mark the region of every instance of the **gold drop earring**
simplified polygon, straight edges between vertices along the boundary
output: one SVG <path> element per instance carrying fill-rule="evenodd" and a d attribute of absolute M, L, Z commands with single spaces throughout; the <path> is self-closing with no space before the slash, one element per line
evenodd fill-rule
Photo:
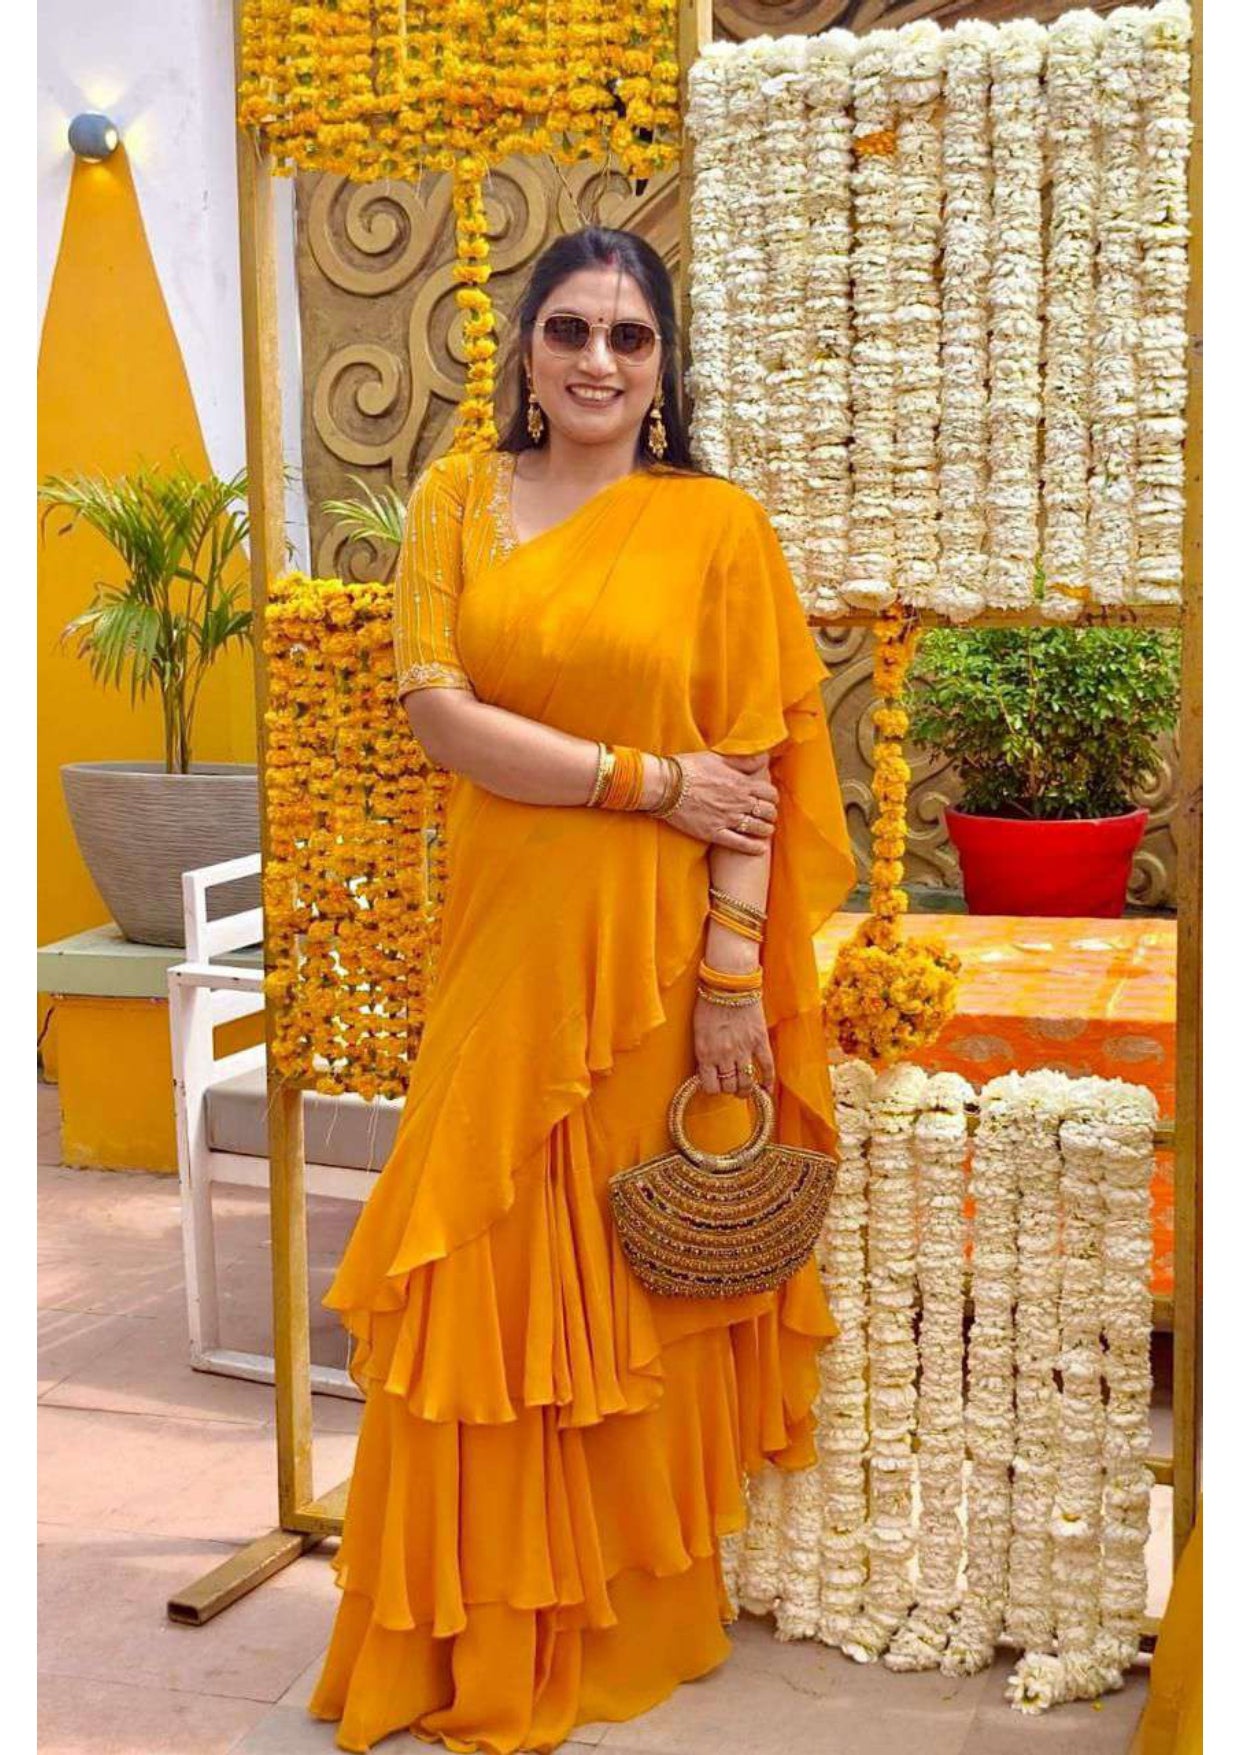
<path fill-rule="evenodd" d="M 662 416 L 663 396 L 663 386 L 660 382 L 650 411 L 647 445 L 652 455 L 657 459 L 662 459 L 667 450 L 667 436 Z"/>
<path fill-rule="evenodd" d="M 545 427 L 543 413 L 533 390 L 532 379 L 527 379 L 528 389 L 528 399 L 526 415 L 527 431 L 536 444 L 541 442 Z"/>

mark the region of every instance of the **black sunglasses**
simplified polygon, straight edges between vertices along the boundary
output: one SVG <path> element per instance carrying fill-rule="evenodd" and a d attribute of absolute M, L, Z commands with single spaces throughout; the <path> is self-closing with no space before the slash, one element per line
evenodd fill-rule
<path fill-rule="evenodd" d="M 564 355 L 579 353 L 587 347 L 595 327 L 607 330 L 610 349 L 617 358 L 637 362 L 650 357 L 658 338 L 656 330 L 642 320 L 626 319 L 608 323 L 601 321 L 592 324 L 582 316 L 570 313 L 555 313 L 535 324 L 550 351 Z"/>

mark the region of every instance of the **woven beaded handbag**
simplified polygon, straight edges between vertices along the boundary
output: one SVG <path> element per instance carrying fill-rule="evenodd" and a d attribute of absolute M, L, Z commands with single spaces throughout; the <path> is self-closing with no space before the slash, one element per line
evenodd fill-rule
<path fill-rule="evenodd" d="M 726 1297 L 772 1289 L 787 1281 L 809 1258 L 827 1212 L 837 1165 L 824 1153 L 771 1141 L 775 1105 L 761 1084 L 753 1087 L 760 1118 L 749 1141 L 725 1154 L 710 1154 L 692 1145 L 684 1130 L 685 1110 L 700 1081 L 695 1073 L 678 1088 L 669 1106 L 669 1131 L 676 1149 L 611 1176 L 608 1186 L 612 1212 L 626 1258 L 639 1281 L 650 1290 L 664 1295 Z"/>

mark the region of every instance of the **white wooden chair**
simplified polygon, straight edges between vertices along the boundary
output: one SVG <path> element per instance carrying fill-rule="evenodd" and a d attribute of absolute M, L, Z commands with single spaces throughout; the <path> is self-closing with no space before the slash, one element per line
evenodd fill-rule
<path fill-rule="evenodd" d="M 260 857 L 254 854 L 183 874 L 187 959 L 168 970 L 168 983 L 190 1355 L 192 1368 L 261 1382 L 274 1383 L 274 1358 L 221 1346 L 217 1254 L 210 1189 L 215 1184 L 268 1188 L 265 1046 L 261 1044 L 223 1055 L 216 1054 L 214 1032 L 220 1024 L 264 1011 L 263 968 L 232 965 L 215 960 L 261 943 L 263 929 L 261 908 L 208 920 L 208 897 L 216 886 L 260 872 Z M 391 1149 L 401 1105 L 381 1100 L 369 1104 L 355 1097 L 326 1098 L 309 1092 L 304 1100 L 307 1193 L 365 1202 Z M 361 1395 L 344 1369 L 312 1364 L 311 1390 L 358 1400 Z"/>

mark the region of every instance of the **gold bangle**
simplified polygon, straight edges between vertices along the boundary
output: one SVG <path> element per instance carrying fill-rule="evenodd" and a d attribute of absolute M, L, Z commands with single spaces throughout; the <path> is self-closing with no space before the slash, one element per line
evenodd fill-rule
<path fill-rule="evenodd" d="M 627 786 L 627 760 L 624 747 L 616 745 L 610 746 L 611 760 L 607 781 L 600 798 L 600 806 L 605 809 L 616 809 Z"/>
<path fill-rule="evenodd" d="M 765 922 L 767 915 L 767 911 L 755 904 L 749 903 L 731 896 L 712 884 L 708 887 L 710 899 L 730 907 L 744 915 L 758 921 Z"/>
<path fill-rule="evenodd" d="M 739 907 L 732 901 L 723 899 L 712 887 L 708 892 L 709 904 L 727 916 L 761 928 L 765 923 L 766 915 L 760 911 L 746 910 Z"/>
<path fill-rule="evenodd" d="M 603 808 L 624 811 L 639 809 L 644 783 L 643 752 L 631 746 L 613 746 L 614 765 L 610 782 L 605 789 L 600 801 Z"/>
<path fill-rule="evenodd" d="M 671 773 L 671 779 L 658 803 L 650 813 L 659 819 L 665 819 L 677 808 L 684 795 L 686 787 L 686 773 L 682 763 L 674 756 L 658 758 L 661 764 L 667 762 Z"/>
<path fill-rule="evenodd" d="M 607 746 L 603 741 L 599 741 L 597 747 L 598 752 L 597 757 L 596 771 L 591 791 L 586 801 L 587 808 L 596 806 L 603 787 Z"/>
<path fill-rule="evenodd" d="M 708 910 L 708 918 L 752 942 L 762 943 L 763 937 L 762 931 L 751 923 L 743 923 L 739 917 L 730 917 L 719 910 L 715 905 Z"/>
<path fill-rule="evenodd" d="M 604 743 L 600 747 L 599 769 L 594 792 L 589 802 L 594 807 L 601 807 L 614 770 L 615 758 L 613 749 Z"/>
<path fill-rule="evenodd" d="M 762 998 L 761 989 L 752 993 L 723 995 L 700 982 L 697 990 L 700 997 L 711 1003 L 727 1006 L 744 1006 L 760 1002 Z"/>

